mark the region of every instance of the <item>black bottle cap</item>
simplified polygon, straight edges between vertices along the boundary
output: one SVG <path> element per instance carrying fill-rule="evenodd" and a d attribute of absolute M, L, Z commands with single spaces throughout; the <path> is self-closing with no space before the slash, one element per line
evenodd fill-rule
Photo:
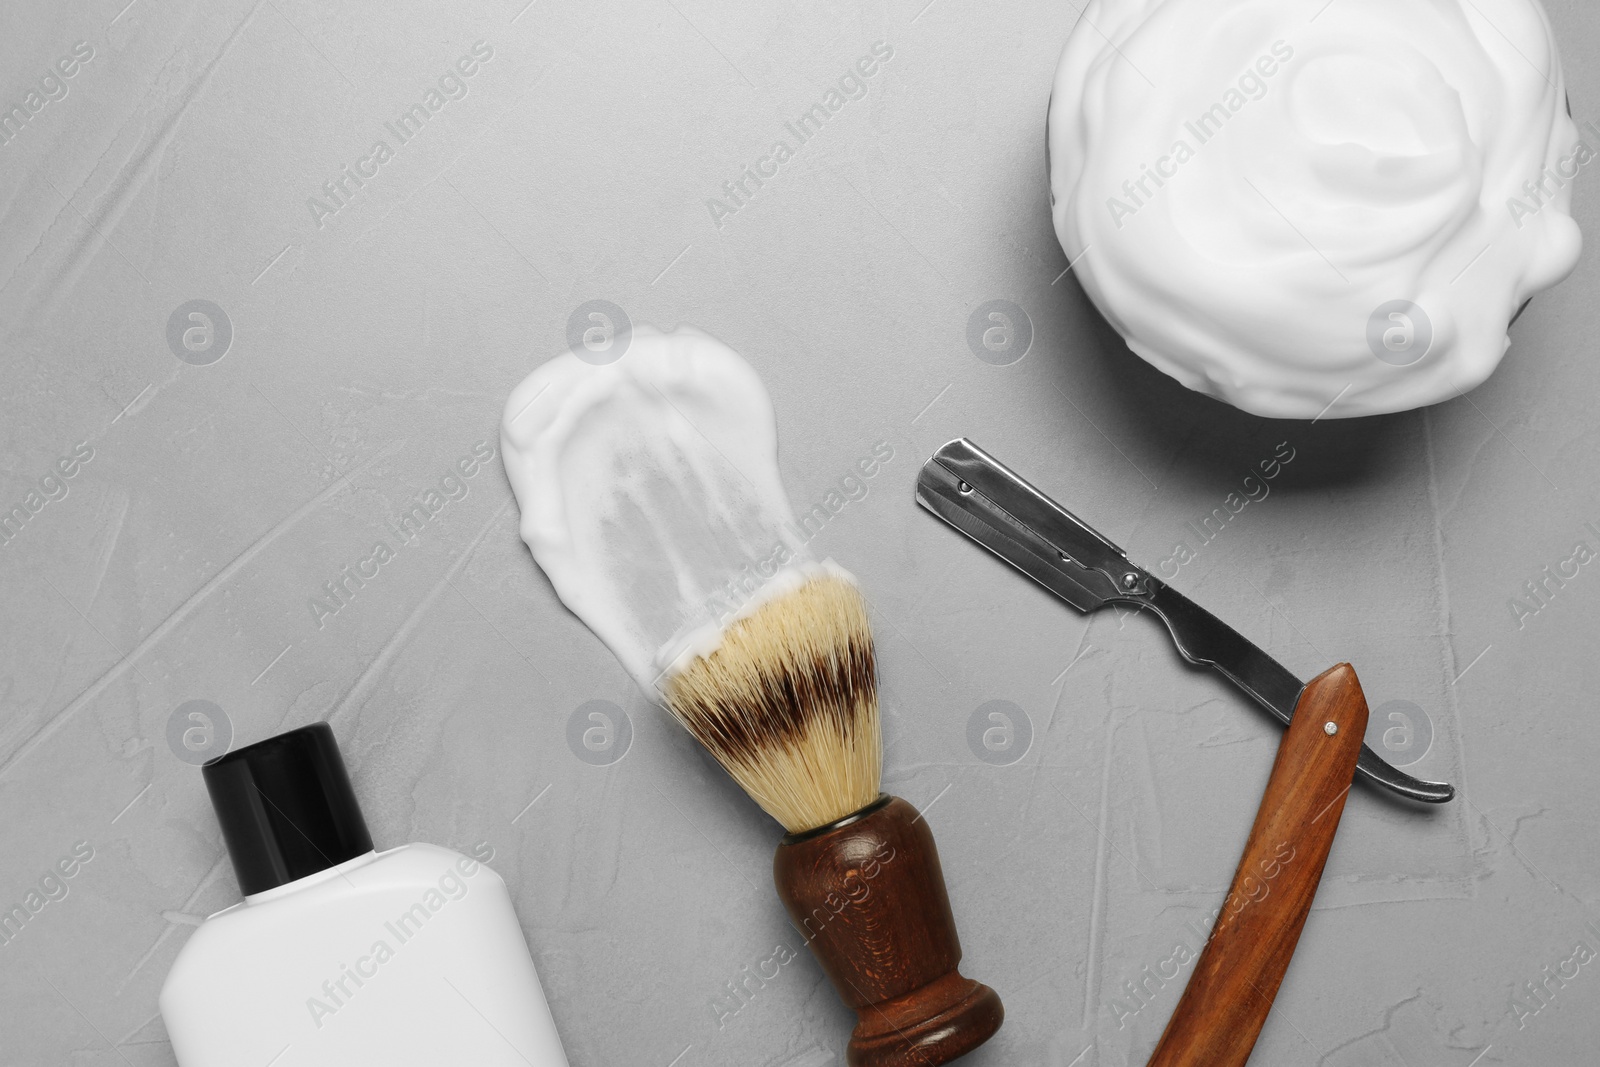
<path fill-rule="evenodd" d="M 366 854 L 374 848 L 330 725 L 316 723 L 268 738 L 205 763 L 202 773 L 243 894 L 260 893 Z"/>

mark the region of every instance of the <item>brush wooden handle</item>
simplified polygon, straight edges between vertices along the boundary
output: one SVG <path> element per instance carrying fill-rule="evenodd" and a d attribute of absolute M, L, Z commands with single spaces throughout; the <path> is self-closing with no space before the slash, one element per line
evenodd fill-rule
<path fill-rule="evenodd" d="M 1179 1003 L 1149 1062 L 1149 1067 L 1242 1067 L 1248 1061 L 1300 937 L 1342 814 L 1367 724 L 1368 708 L 1354 669 L 1347 663 L 1333 667 L 1306 685 L 1280 747 L 1231 889 Z"/>
<path fill-rule="evenodd" d="M 995 991 L 958 973 L 961 950 L 933 837 L 924 819 L 903 799 L 885 797 L 854 815 L 811 833 L 787 836 L 775 855 L 774 874 L 778 892 L 790 916 L 844 1001 L 857 1012 L 858 1021 L 848 1044 L 846 1060 L 850 1067 L 936 1067 L 977 1048 L 998 1030 L 1005 1012 Z"/>

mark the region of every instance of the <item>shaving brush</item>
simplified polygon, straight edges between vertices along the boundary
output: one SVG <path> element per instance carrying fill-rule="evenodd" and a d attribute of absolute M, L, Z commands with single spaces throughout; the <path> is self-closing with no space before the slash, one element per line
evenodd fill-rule
<path fill-rule="evenodd" d="M 995 991 L 958 973 L 961 951 L 934 841 L 928 826 L 909 803 L 880 793 L 882 750 L 873 642 L 864 601 L 852 582 L 827 570 L 763 604 L 727 629 L 718 648 L 666 677 L 662 690 L 668 708 L 756 802 L 788 830 L 777 851 L 773 870 L 780 898 L 823 969 L 858 1018 L 846 1052 L 850 1067 L 927 1067 L 947 1063 L 984 1043 L 1003 1021 L 1003 1007 Z"/>

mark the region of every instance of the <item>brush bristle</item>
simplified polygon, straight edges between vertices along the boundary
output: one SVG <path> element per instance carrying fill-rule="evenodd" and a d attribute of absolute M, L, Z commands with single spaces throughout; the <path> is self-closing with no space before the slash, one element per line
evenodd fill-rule
<path fill-rule="evenodd" d="M 864 601 L 853 583 L 827 573 L 777 597 L 730 627 L 717 650 L 670 676 L 663 689 L 670 710 L 762 808 L 793 833 L 816 828 L 855 812 L 878 798 L 881 775 L 881 740 L 873 642 Z"/>

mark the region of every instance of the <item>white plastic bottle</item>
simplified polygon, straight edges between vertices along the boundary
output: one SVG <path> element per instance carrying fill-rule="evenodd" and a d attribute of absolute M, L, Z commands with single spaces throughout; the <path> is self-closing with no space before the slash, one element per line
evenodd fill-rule
<path fill-rule="evenodd" d="M 315 723 L 212 760 L 203 770 L 245 900 L 208 918 L 184 945 L 160 993 L 160 1008 L 180 1067 L 349 1067 L 357 1064 L 567 1067 L 567 1061 L 503 880 L 475 859 L 429 844 L 413 844 L 378 853 L 374 850 L 330 727 Z"/>

